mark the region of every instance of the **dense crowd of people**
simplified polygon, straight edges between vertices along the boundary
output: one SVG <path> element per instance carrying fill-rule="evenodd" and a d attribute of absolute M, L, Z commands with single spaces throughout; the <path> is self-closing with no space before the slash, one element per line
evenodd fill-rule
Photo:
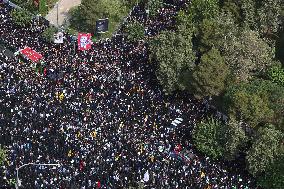
<path fill-rule="evenodd" d="M 66 34 L 63 44 L 54 44 L 46 42 L 40 35 L 49 24 L 36 18 L 30 26 L 22 27 L 15 25 L 9 13 L 13 9 L 6 4 L 1 4 L 0 15 L 1 26 L 0 31 L 1 42 L 18 50 L 27 46 L 41 53 L 46 64 L 43 72 L 39 73 L 32 68 L 32 63 L 17 57 L 7 57 L 4 52 L 0 52 L 0 143 L 8 148 L 8 161 L 0 170 L 0 188 L 8 187 L 16 177 L 16 168 L 28 163 L 60 164 L 57 166 L 38 166 L 32 165 L 21 168 L 19 172 L 22 188 L 71 188 L 90 189 L 99 188 L 112 189 L 135 187 L 173 189 L 200 188 L 204 189 L 217 188 L 231 189 L 256 188 L 252 179 L 240 170 L 237 165 L 229 165 L 222 162 L 215 162 L 199 154 L 192 145 L 190 134 L 196 123 L 208 115 L 208 111 L 202 102 L 196 100 L 187 94 L 176 94 L 166 97 L 154 76 L 155 65 L 148 63 L 148 51 L 147 46 L 144 42 L 130 43 L 121 35 L 116 35 L 112 38 L 97 42 L 89 51 L 74 51 L 72 37 Z M 180 1 L 173 6 L 161 9 L 156 18 L 148 19 L 144 10 L 137 5 L 127 19 L 135 19 L 141 21 L 147 26 L 146 35 L 154 35 L 165 29 L 171 29 L 174 25 L 174 16 L 179 9 L 185 6 L 186 1 Z M 184 151 L 191 155 L 185 158 Z"/>

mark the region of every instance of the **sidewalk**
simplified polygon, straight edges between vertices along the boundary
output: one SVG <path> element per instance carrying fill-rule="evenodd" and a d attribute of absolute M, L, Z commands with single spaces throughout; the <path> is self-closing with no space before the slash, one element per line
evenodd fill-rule
<path fill-rule="evenodd" d="M 81 0 L 59 0 L 58 5 L 58 24 L 60 27 L 63 23 L 65 19 L 69 15 L 67 15 L 70 8 L 77 6 L 81 4 Z M 49 12 L 45 18 L 52 24 L 56 26 L 57 26 L 57 5 L 55 5 Z"/>

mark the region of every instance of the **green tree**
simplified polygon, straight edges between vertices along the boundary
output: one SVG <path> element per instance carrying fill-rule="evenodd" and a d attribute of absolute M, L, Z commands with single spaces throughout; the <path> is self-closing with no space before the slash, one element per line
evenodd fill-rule
<path fill-rule="evenodd" d="M 163 1 L 159 0 L 147 0 L 147 2 L 146 6 L 149 11 L 149 16 L 152 17 L 156 16 L 158 12 L 158 10 L 162 8 L 163 6 Z"/>
<path fill-rule="evenodd" d="M 213 18 L 217 16 L 219 12 L 219 1 L 217 0 L 192 0 L 188 12 L 190 16 L 191 16 L 194 23 L 199 23 L 204 19 Z"/>
<path fill-rule="evenodd" d="M 212 49 L 207 53 L 202 56 L 201 59 L 200 63 L 193 71 L 191 79 L 188 81 L 191 89 L 192 89 L 191 93 L 192 92 L 196 98 L 202 98 L 208 96 L 216 96 L 218 95 L 224 90 L 225 86 L 225 82 L 227 77 L 229 73 L 229 69 L 227 65 L 225 64 L 224 60 L 217 49 Z"/>
<path fill-rule="evenodd" d="M 269 114 L 263 116 L 265 120 L 270 122 L 277 126 L 283 131 L 284 131 L 284 119 L 283 115 L 284 109 L 284 87 L 273 82 L 268 80 L 263 80 L 259 79 L 253 81 L 249 83 L 244 83 L 238 86 L 232 88 L 236 88 L 233 90 L 228 90 L 228 92 L 231 91 L 239 91 L 237 90 L 244 91 L 250 94 L 254 94 L 258 96 L 262 99 L 267 99 L 264 101 L 267 101 L 270 112 L 274 112 L 271 115 Z"/>
<path fill-rule="evenodd" d="M 224 158 L 228 160 L 234 160 L 242 151 L 245 146 L 246 146 L 248 138 L 247 137 L 245 134 L 245 133 L 240 124 L 236 121 L 232 119 L 226 126 L 225 131 L 225 133 L 223 137 L 225 138 L 224 149 Z"/>
<path fill-rule="evenodd" d="M 11 1 L 22 8 L 23 8 L 33 13 L 36 13 L 38 8 L 35 6 L 34 0 L 11 0 Z"/>
<path fill-rule="evenodd" d="M 253 142 L 252 146 L 248 152 L 246 157 L 248 164 L 248 168 L 249 172 L 255 176 L 256 176 L 267 170 L 269 166 L 273 164 L 276 159 L 283 153 L 283 144 L 280 143 L 283 141 L 283 133 L 275 129 L 275 127 L 271 125 L 269 125 L 264 128 L 260 128 Z"/>
<path fill-rule="evenodd" d="M 2 166 L 5 162 L 6 160 L 7 162 L 7 152 L 5 148 L 1 147 L 1 144 L 0 146 L 0 166 Z"/>
<path fill-rule="evenodd" d="M 221 6 L 224 11 L 224 12 L 228 12 L 233 15 L 233 19 L 234 17 L 237 22 L 240 22 L 242 18 L 241 15 L 241 9 L 238 3 L 240 1 L 228 0 L 223 0 L 225 1 L 221 1 Z"/>
<path fill-rule="evenodd" d="M 203 153 L 213 158 L 213 159 L 217 159 L 223 156 L 224 152 L 223 144 L 224 142 L 224 125 L 222 124 L 218 121 L 213 118 L 209 118 L 206 120 L 202 121 L 196 125 L 193 131 L 193 140 L 198 150 L 199 150 Z"/>
<path fill-rule="evenodd" d="M 220 14 L 218 17 L 210 18 L 203 19 L 197 27 L 196 34 L 196 41 L 195 45 L 197 46 L 198 51 L 202 54 L 208 51 L 212 48 L 216 48 L 223 53 L 221 53 L 223 57 L 223 54 L 224 48 L 228 42 L 228 41 L 233 40 L 234 37 L 238 35 L 239 31 L 239 27 L 234 23 L 233 16 L 229 13 L 224 12 L 220 12 Z"/>
<path fill-rule="evenodd" d="M 284 185 L 284 155 L 281 156 L 271 164 L 261 176 L 259 176 L 257 180 L 259 185 L 267 189 L 282 189 Z"/>
<path fill-rule="evenodd" d="M 40 0 L 39 3 L 39 13 L 44 16 L 47 14 L 48 10 L 48 9 L 47 5 L 46 0 Z"/>
<path fill-rule="evenodd" d="M 253 127 L 257 126 L 259 123 L 271 120 L 273 116 L 273 111 L 269 106 L 269 100 L 267 96 L 260 96 L 259 94 L 250 92 L 246 89 L 247 85 L 237 85 L 239 86 L 234 86 L 229 88 L 225 94 L 224 96 L 223 103 L 224 108 L 226 112 L 231 118 L 235 118 L 235 119 L 244 121 L 249 124 L 252 128 Z"/>
<path fill-rule="evenodd" d="M 130 9 L 131 9 L 140 1 L 138 0 L 124 0 L 122 1 L 124 5 Z"/>
<path fill-rule="evenodd" d="M 231 40 L 226 40 L 224 44 L 220 47 L 222 54 L 224 57 L 226 62 L 229 66 L 236 77 L 238 81 L 247 81 L 253 77 L 264 71 L 273 63 L 272 59 L 274 56 L 274 49 L 269 46 L 266 42 L 262 40 L 256 32 L 250 30 L 246 30 L 241 32 L 238 36 L 232 36 Z"/>
<path fill-rule="evenodd" d="M 23 9 L 13 9 L 10 14 L 11 14 L 11 16 L 14 22 L 15 23 L 20 26 L 26 26 L 31 23 L 32 18 L 30 13 L 27 10 Z"/>
<path fill-rule="evenodd" d="M 191 70 L 195 67 L 195 54 L 192 48 L 192 35 L 189 30 L 185 32 L 181 31 L 176 33 L 167 31 L 161 33 L 161 34 L 150 41 L 151 61 L 158 63 L 157 77 L 160 82 L 164 88 L 169 93 L 179 89 L 184 90 L 185 88 L 185 84 L 183 80 L 183 75 L 186 71 Z"/>
<path fill-rule="evenodd" d="M 83 30 L 87 31 L 88 30 L 88 26 L 87 26 L 85 21 L 84 20 L 84 16 L 81 11 L 81 7 L 79 6 L 75 6 L 77 7 L 72 7 L 69 11 L 68 13 L 70 17 L 70 21 L 69 19 L 70 24 L 70 28 L 71 28 L 78 31 L 85 31 Z"/>
<path fill-rule="evenodd" d="M 283 0 L 260 0 L 262 1 L 258 1 L 257 16 L 257 17 L 259 28 L 262 32 L 262 33 L 267 34 L 276 33 L 279 31 L 281 24 L 283 25 L 281 18 L 281 11 L 283 11 L 284 4 Z"/>
<path fill-rule="evenodd" d="M 144 26 L 138 22 L 134 22 L 134 23 L 127 24 L 125 30 L 128 40 L 133 41 L 131 42 L 137 41 L 145 39 L 144 38 L 145 33 Z"/>
<path fill-rule="evenodd" d="M 42 35 L 46 41 L 50 42 L 50 43 L 54 41 L 54 34 L 58 32 L 58 29 L 55 27 L 51 26 L 47 28 L 46 28 L 42 34 Z"/>
<path fill-rule="evenodd" d="M 241 25 L 245 27 L 247 27 L 253 30 L 256 30 L 257 28 L 256 19 L 256 1 L 254 0 L 242 0 L 238 2 L 241 9 L 241 17 L 242 17 L 241 21 Z"/>

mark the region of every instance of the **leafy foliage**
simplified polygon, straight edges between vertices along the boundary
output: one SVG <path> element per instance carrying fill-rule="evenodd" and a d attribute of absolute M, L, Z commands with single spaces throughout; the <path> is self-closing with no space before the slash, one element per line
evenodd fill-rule
<path fill-rule="evenodd" d="M 125 30 L 128 40 L 133 41 L 131 42 L 137 41 L 145 39 L 144 38 L 145 33 L 144 26 L 138 22 L 134 22 L 134 23 L 127 24 L 127 25 L 125 29 Z"/>
<path fill-rule="evenodd" d="M 230 87 L 227 91 L 224 97 L 224 103 L 223 101 L 224 108 L 228 111 L 226 112 L 232 116 L 230 117 L 238 117 L 236 112 L 238 112 L 240 118 L 242 118 L 241 115 L 247 114 L 244 112 L 242 112 L 244 107 L 247 107 L 246 102 L 242 102 L 241 98 L 237 98 L 238 94 L 236 93 L 243 93 L 247 95 L 255 95 L 262 100 L 266 104 L 261 107 L 263 110 L 258 110 L 263 112 L 263 116 L 258 116 L 258 122 L 262 120 L 263 121 L 270 122 L 278 126 L 280 130 L 284 131 L 283 123 L 284 123 L 283 113 L 284 111 L 284 87 L 270 81 L 262 80 L 256 80 L 250 83 L 244 83 L 234 86 Z M 254 117 L 252 112 L 249 117 Z M 238 107 L 242 105 L 242 108 Z"/>
<path fill-rule="evenodd" d="M 53 42 L 54 38 L 54 34 L 59 31 L 58 30 L 56 27 L 51 26 L 51 27 L 46 28 L 42 34 L 42 35 L 45 39 L 45 40 L 49 42 Z"/>
<path fill-rule="evenodd" d="M 191 16 L 194 23 L 199 23 L 204 19 L 213 18 L 218 15 L 219 9 L 219 4 L 218 0 L 192 0 L 188 11 Z"/>
<path fill-rule="evenodd" d="M 268 125 L 268 126 L 264 128 L 260 128 L 251 148 L 247 153 L 248 168 L 249 172 L 255 176 L 267 170 L 269 166 L 273 164 L 273 163 L 277 158 L 279 156 L 282 154 L 283 144 L 280 143 L 283 139 L 283 133 L 275 129 L 272 125 Z"/>
<path fill-rule="evenodd" d="M 266 70 L 268 66 L 272 65 L 272 61 L 274 50 L 266 42 L 262 40 L 256 32 L 249 30 L 242 31 L 238 36 L 232 37 L 232 40 L 227 40 L 223 46 L 222 52 L 226 62 L 230 67 L 236 77 L 240 81 L 247 81 L 257 74 Z"/>
<path fill-rule="evenodd" d="M 223 137 L 226 139 L 224 145 L 224 155 L 225 159 L 230 160 L 234 160 L 240 153 L 246 144 L 248 139 L 245 133 L 240 124 L 236 121 L 232 119 L 226 126 L 225 131 L 225 133 Z"/>
<path fill-rule="evenodd" d="M 0 166 L 2 166 L 7 159 L 7 152 L 3 147 L 2 148 L 0 144 Z"/>
<path fill-rule="evenodd" d="M 284 86 L 284 69 L 279 65 L 274 65 L 276 66 L 272 66 L 268 71 L 268 76 L 270 80 L 280 85 Z"/>
<path fill-rule="evenodd" d="M 32 18 L 30 13 L 27 10 L 23 9 L 13 9 L 10 14 L 11 14 L 11 16 L 13 20 L 17 25 L 21 26 L 25 26 L 31 23 Z"/>
<path fill-rule="evenodd" d="M 138 0 L 122 0 L 123 4 L 130 9 L 131 9 L 140 1 Z"/>
<path fill-rule="evenodd" d="M 202 56 L 201 59 L 200 63 L 193 71 L 191 79 L 188 82 L 192 89 L 192 91 L 196 98 L 202 98 L 208 96 L 216 96 L 218 95 L 224 90 L 226 78 L 229 72 L 229 67 L 225 64 L 224 60 L 217 49 L 212 49 L 207 53 Z"/>
<path fill-rule="evenodd" d="M 33 13 L 36 13 L 37 12 L 37 8 L 34 3 L 34 0 L 11 0 L 11 1 L 22 8 L 23 8 Z"/>
<path fill-rule="evenodd" d="M 46 0 L 40 0 L 39 3 L 39 13 L 44 16 L 45 15 L 46 15 L 48 11 L 47 4 Z"/>
<path fill-rule="evenodd" d="M 220 12 L 220 16 L 218 17 L 206 19 L 202 20 L 198 26 L 196 32 L 197 40 L 196 45 L 198 50 L 202 53 L 206 52 L 212 48 L 214 47 L 220 51 L 223 58 L 225 54 L 227 49 L 227 46 L 229 46 L 228 41 L 232 41 L 239 33 L 239 27 L 237 27 L 233 19 L 231 14 L 223 12 Z"/>
<path fill-rule="evenodd" d="M 266 170 L 258 179 L 258 184 L 263 187 L 269 189 L 282 189 L 284 185 L 284 155 L 280 156 L 282 157 L 277 158 Z"/>
<path fill-rule="evenodd" d="M 193 138 L 194 142 L 196 145 L 198 150 L 211 157 L 214 159 L 217 159 L 223 156 L 224 152 L 223 143 L 223 128 L 224 126 L 218 121 L 212 118 L 208 118 L 207 120 L 204 120 L 200 123 L 195 126 L 193 133 Z"/>
<path fill-rule="evenodd" d="M 226 93 L 224 97 L 224 108 L 229 116 L 238 120 L 242 120 L 250 124 L 250 126 L 254 127 L 258 125 L 260 123 L 264 121 L 269 121 L 273 116 L 273 111 L 269 106 L 269 104 L 267 94 L 262 96 L 256 93 L 250 91 L 245 87 L 249 87 L 250 86 L 242 85 L 237 85 L 239 86 L 230 87 Z"/>
<path fill-rule="evenodd" d="M 160 0 L 148 0 L 147 5 L 146 4 L 148 11 L 149 9 L 149 16 L 152 17 L 156 16 L 158 12 L 159 9 L 163 7 L 163 2 Z"/>
<path fill-rule="evenodd" d="M 158 62 L 158 67 L 157 76 L 160 82 L 164 87 L 167 92 L 172 92 L 179 89 L 185 89 L 183 78 L 183 74 L 185 71 L 192 70 L 195 66 L 195 56 L 194 52 L 192 48 L 192 43 L 191 41 L 192 37 L 191 33 L 179 32 L 175 33 L 167 31 L 162 33 L 151 41 L 150 42 L 150 48 L 152 53 L 151 58 L 152 62 Z"/>
<path fill-rule="evenodd" d="M 263 0 L 258 2 L 257 15 L 257 17 L 259 28 L 262 32 L 262 33 L 267 34 L 272 33 L 276 33 L 279 31 L 281 23 L 282 24 L 283 24 L 280 16 L 281 12 L 282 11 L 283 11 L 284 2 L 281 0 Z"/>
<path fill-rule="evenodd" d="M 70 23 L 73 28 L 79 31 L 89 32 L 93 33 L 95 32 L 96 22 L 98 19 L 107 18 L 109 19 L 109 30 L 107 33 L 103 34 L 103 37 L 108 37 L 117 29 L 118 25 L 123 19 L 124 16 L 126 16 L 128 10 L 127 9 L 121 1 L 117 0 L 99 0 L 95 1 L 91 0 L 82 0 L 82 2 L 80 6 L 71 10 L 70 15 L 71 16 Z"/>

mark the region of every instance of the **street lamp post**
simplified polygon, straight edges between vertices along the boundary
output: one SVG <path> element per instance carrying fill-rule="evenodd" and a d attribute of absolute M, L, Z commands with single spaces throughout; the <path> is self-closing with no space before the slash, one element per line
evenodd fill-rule
<path fill-rule="evenodd" d="M 16 169 L 16 178 L 17 176 L 16 181 L 16 189 L 18 189 L 21 184 L 21 181 L 19 179 L 19 169 L 23 168 L 24 167 L 29 165 L 42 166 L 60 166 L 60 164 L 41 164 L 31 163 L 27 163 L 29 164 L 25 164 L 17 168 Z"/>
<path fill-rule="evenodd" d="M 58 18 L 59 20 L 59 3 L 58 2 L 56 3 L 57 9 L 57 27 L 59 27 Z"/>

